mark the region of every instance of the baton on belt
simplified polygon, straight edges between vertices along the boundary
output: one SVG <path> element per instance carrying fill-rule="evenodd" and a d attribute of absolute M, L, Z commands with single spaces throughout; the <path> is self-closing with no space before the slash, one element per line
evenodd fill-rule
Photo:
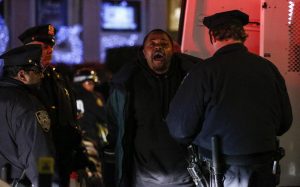
<path fill-rule="evenodd" d="M 223 183 L 222 179 L 223 177 L 222 170 L 221 153 L 221 147 L 219 137 L 215 135 L 211 138 L 212 148 L 212 165 L 213 173 L 212 173 L 214 178 L 215 186 L 218 187 L 223 187 Z"/>

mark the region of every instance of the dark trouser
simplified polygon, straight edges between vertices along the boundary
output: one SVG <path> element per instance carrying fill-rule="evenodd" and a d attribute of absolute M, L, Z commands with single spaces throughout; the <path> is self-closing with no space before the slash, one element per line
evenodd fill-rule
<path fill-rule="evenodd" d="M 32 185 L 30 181 L 26 178 L 21 180 L 15 179 L 13 179 L 11 183 L 11 186 L 14 187 L 31 187 Z"/>
<path fill-rule="evenodd" d="M 226 167 L 224 173 L 223 181 L 224 187 L 275 187 L 276 185 L 276 179 L 275 175 L 272 174 L 272 168 L 273 162 L 269 162 L 269 163 L 250 165 L 246 166 L 232 165 Z M 214 181 L 210 181 L 212 187 L 214 187 Z"/>
<path fill-rule="evenodd" d="M 115 170 L 115 165 L 114 163 L 110 163 L 103 161 L 101 167 L 102 165 L 102 174 L 104 185 L 106 187 L 114 187 L 116 186 L 115 181 L 115 174 L 114 176 Z"/>
<path fill-rule="evenodd" d="M 154 183 L 147 181 L 140 180 L 136 180 L 133 185 L 133 187 L 195 187 L 195 185 L 191 182 L 182 183 L 178 184 L 160 184 Z"/>

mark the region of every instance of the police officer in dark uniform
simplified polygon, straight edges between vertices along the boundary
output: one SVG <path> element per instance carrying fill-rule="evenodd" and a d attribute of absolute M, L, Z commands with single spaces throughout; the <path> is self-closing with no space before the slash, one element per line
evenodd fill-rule
<path fill-rule="evenodd" d="M 7 182 L 17 187 L 26 186 L 37 185 L 38 179 L 37 163 L 39 158 L 53 156 L 53 149 L 50 130 L 52 128 L 50 119 L 47 112 L 43 106 L 34 95 L 31 94 L 31 89 L 39 85 L 42 78 L 42 69 L 40 65 L 42 50 L 40 45 L 29 45 L 15 48 L 8 51 L 0 56 L 0 58 L 4 59 L 3 76 L 0 81 L 0 165 L 0 169 L 6 166 L 7 171 L 11 171 L 7 175 Z"/>
<path fill-rule="evenodd" d="M 282 135 L 290 128 L 292 121 L 292 113 L 289 98 L 284 80 L 277 68 L 270 61 L 248 51 L 244 44 L 247 36 L 243 27 L 249 20 L 248 15 L 238 10 L 233 10 L 215 14 L 204 18 L 203 23 L 209 30 L 211 42 L 216 51 L 212 57 L 205 60 L 204 64 L 198 64 L 188 75 L 179 89 L 170 106 L 167 122 L 171 135 L 180 142 L 187 144 L 193 143 L 197 145 L 201 154 L 206 160 L 206 165 L 211 165 L 212 151 L 211 137 L 218 138 L 220 142 L 221 161 L 223 158 L 221 184 L 227 187 L 232 186 L 256 186 L 275 186 L 276 180 L 276 171 L 272 171 L 276 149 L 276 137 Z M 205 174 L 211 167 L 203 168 Z"/>
<path fill-rule="evenodd" d="M 95 91 L 95 85 L 99 83 L 99 79 L 96 73 L 93 69 L 89 68 L 81 68 L 75 73 L 74 78 L 74 88 L 76 96 L 77 102 L 82 102 L 83 106 L 81 110 L 82 116 L 79 120 L 80 125 L 83 131 L 85 131 L 86 136 L 91 138 L 98 146 L 106 140 L 101 139 L 101 134 L 99 134 L 101 126 L 105 128 L 104 100 L 103 96 L 99 93 Z M 76 108 L 79 109 L 81 108 Z"/>
<path fill-rule="evenodd" d="M 68 186 L 70 173 L 79 169 L 83 169 L 88 164 L 88 160 L 85 154 L 85 150 L 82 144 L 81 132 L 78 128 L 77 122 L 75 98 L 69 84 L 65 82 L 61 75 L 56 72 L 54 67 L 51 64 L 52 53 L 55 42 L 55 37 L 56 29 L 50 24 L 39 26 L 30 28 L 23 32 L 18 38 L 26 45 L 33 44 L 38 44 L 42 46 L 43 51 L 42 60 L 42 64 L 44 75 L 40 88 L 36 90 L 36 94 L 46 108 L 53 124 L 53 132 L 54 142 L 57 154 L 56 157 L 56 164 L 59 176 L 59 184 L 63 187 Z"/>
<path fill-rule="evenodd" d="M 78 112 L 80 113 L 78 121 L 81 128 L 84 134 L 84 143 L 86 146 L 90 157 L 98 167 L 97 166 L 98 173 L 94 172 L 95 175 L 93 180 L 89 181 L 91 186 L 103 186 L 101 180 L 102 180 L 100 176 L 104 174 L 101 168 L 102 163 L 100 159 L 102 151 L 102 147 L 107 143 L 106 139 L 107 129 L 105 121 L 104 103 L 104 99 L 101 93 L 95 91 L 95 85 L 101 83 L 95 71 L 91 68 L 81 68 L 76 71 L 74 78 L 74 90 L 76 95 L 77 107 Z M 94 180 L 97 178 L 99 180 Z"/>

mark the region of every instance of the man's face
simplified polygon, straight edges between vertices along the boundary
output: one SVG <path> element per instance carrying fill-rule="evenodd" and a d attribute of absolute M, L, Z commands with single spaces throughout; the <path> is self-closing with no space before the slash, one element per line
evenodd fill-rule
<path fill-rule="evenodd" d="M 38 85 L 41 81 L 42 77 L 43 79 L 43 74 L 40 72 L 38 72 L 30 70 L 31 71 L 26 72 L 25 75 L 28 78 L 25 80 L 28 80 L 24 83 L 27 85 Z"/>
<path fill-rule="evenodd" d="M 168 71 L 171 61 L 171 57 L 173 53 L 173 49 L 171 41 L 165 33 L 156 33 L 154 32 L 149 35 L 144 44 L 143 52 L 145 57 L 147 61 L 148 66 L 156 73 L 158 74 L 162 74 Z"/>
<path fill-rule="evenodd" d="M 87 80 L 83 82 L 82 85 L 84 89 L 90 92 L 93 92 L 94 90 L 95 85 L 94 81 L 90 80 Z"/>
<path fill-rule="evenodd" d="M 43 77 L 43 74 L 40 68 L 34 67 L 30 67 L 32 68 L 25 68 L 19 71 L 18 74 L 16 78 L 25 84 L 29 86 L 35 86 L 40 84 Z"/>
<path fill-rule="evenodd" d="M 43 42 L 38 41 L 34 41 L 29 44 L 40 44 L 42 47 L 42 51 L 41 64 L 44 69 L 50 65 L 51 63 L 52 56 L 53 50 L 53 46 L 47 44 Z"/>

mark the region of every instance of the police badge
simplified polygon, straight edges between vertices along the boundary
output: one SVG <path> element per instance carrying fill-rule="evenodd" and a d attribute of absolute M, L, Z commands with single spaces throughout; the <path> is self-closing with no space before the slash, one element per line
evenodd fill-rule
<path fill-rule="evenodd" d="M 55 29 L 50 23 L 48 26 L 48 34 L 52 36 L 56 35 L 55 34 Z"/>
<path fill-rule="evenodd" d="M 44 110 L 40 110 L 42 111 L 39 111 L 35 113 L 37 120 L 41 127 L 42 127 L 43 131 L 48 132 L 50 130 L 51 122 L 50 117 L 49 119 L 48 113 Z"/>
<path fill-rule="evenodd" d="M 104 104 L 103 103 L 101 99 L 99 98 L 97 98 L 96 102 L 99 107 L 103 107 Z"/>

